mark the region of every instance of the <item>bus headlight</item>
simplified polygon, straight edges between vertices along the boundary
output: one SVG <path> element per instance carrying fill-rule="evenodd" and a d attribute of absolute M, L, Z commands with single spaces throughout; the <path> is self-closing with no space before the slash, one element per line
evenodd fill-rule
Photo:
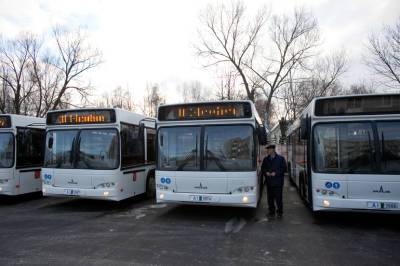
<path fill-rule="evenodd" d="M 157 184 L 156 187 L 158 189 L 163 190 L 167 190 L 170 188 L 168 186 L 160 184 Z"/>
<path fill-rule="evenodd" d="M 241 187 L 240 187 L 232 191 L 234 192 L 231 193 L 246 193 L 250 191 L 253 191 L 254 189 L 254 187 L 252 186 L 243 186 Z"/>
<path fill-rule="evenodd" d="M 329 207 L 330 205 L 330 204 L 329 200 L 326 200 L 326 199 L 322 201 L 324 207 Z"/>
<path fill-rule="evenodd" d="M 103 194 L 103 196 L 109 196 L 109 191 L 104 191 Z"/>
<path fill-rule="evenodd" d="M 244 203 L 248 203 L 249 201 L 248 197 L 246 196 L 245 195 L 242 199 L 243 204 Z"/>
<path fill-rule="evenodd" d="M 113 182 L 105 182 L 107 183 L 102 183 L 97 185 L 95 188 L 98 189 L 106 188 L 110 188 L 115 186 L 115 183 Z"/>
<path fill-rule="evenodd" d="M 164 199 L 164 194 L 162 192 L 159 196 L 159 199 L 162 199 L 160 200 Z"/>
<path fill-rule="evenodd" d="M 0 184 L 7 183 L 8 181 L 8 179 L 0 179 Z"/>

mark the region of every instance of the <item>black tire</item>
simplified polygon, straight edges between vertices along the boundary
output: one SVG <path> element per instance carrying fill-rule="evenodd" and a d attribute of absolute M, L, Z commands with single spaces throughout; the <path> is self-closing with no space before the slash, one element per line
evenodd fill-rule
<path fill-rule="evenodd" d="M 154 198 L 156 194 L 156 190 L 155 177 L 154 171 L 151 171 L 148 175 L 146 182 L 146 197 L 150 198 Z"/>

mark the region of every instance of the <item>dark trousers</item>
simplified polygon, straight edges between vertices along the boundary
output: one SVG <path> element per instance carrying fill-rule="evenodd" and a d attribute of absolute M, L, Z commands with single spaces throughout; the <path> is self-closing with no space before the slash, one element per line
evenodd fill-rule
<path fill-rule="evenodd" d="M 268 186 L 267 184 L 267 195 L 269 211 L 271 213 L 275 213 L 275 204 L 276 202 L 277 212 L 278 214 L 282 214 L 283 212 L 283 205 L 282 198 L 283 186 Z"/>

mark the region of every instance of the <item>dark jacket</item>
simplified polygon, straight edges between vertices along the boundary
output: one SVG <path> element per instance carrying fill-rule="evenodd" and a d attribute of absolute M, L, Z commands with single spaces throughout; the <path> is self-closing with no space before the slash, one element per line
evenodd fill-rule
<path fill-rule="evenodd" d="M 270 156 L 265 157 L 262 164 L 262 172 L 266 180 L 267 185 L 270 186 L 274 187 L 283 186 L 284 182 L 284 174 L 286 171 L 286 163 L 285 158 L 279 155 L 277 153 L 274 158 Z M 269 172 L 275 172 L 275 176 L 267 176 L 266 173 Z"/>

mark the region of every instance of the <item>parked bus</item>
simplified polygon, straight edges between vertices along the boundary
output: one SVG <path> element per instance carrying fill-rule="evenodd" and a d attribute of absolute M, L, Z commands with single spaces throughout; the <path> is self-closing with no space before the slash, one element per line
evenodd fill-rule
<path fill-rule="evenodd" d="M 344 96 L 319 98 L 314 99 L 302 113 L 300 118 L 291 125 L 288 131 L 288 164 L 290 180 L 297 185 L 300 196 L 313 211 L 338 210 L 368 210 L 399 211 L 400 205 L 400 94 L 375 94 L 371 95 Z"/>
<path fill-rule="evenodd" d="M 219 205 L 249 207 L 256 207 L 260 196 L 261 185 L 260 162 L 260 144 L 265 144 L 266 134 L 253 103 L 249 101 L 225 101 L 223 102 L 212 102 L 166 105 L 160 106 L 158 110 L 157 131 L 158 154 L 157 159 L 156 180 L 157 202 L 174 202 L 194 204 Z"/>
<path fill-rule="evenodd" d="M 0 194 L 5 195 L 17 195 L 41 191 L 41 185 L 40 172 L 43 165 L 44 154 L 45 126 L 45 119 L 41 118 L 20 115 L 9 114 L 5 115 L 0 115 Z"/>
<path fill-rule="evenodd" d="M 46 129 L 45 161 L 42 173 L 43 187 L 43 194 L 47 196 L 69 196 L 118 201 L 144 193 L 154 197 L 155 191 L 154 173 L 155 169 L 155 120 L 144 116 L 119 109 L 112 109 L 79 109 L 52 111 L 47 114 Z"/>

